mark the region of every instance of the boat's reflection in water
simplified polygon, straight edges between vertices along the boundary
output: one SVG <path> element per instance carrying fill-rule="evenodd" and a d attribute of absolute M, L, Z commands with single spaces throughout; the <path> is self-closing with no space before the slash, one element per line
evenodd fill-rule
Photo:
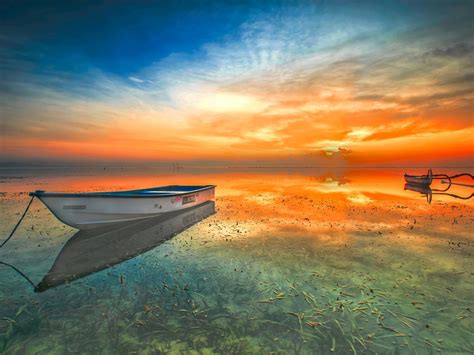
<path fill-rule="evenodd" d="M 462 196 L 446 192 L 449 190 L 450 186 L 445 189 L 441 190 L 437 189 L 432 189 L 428 186 L 418 184 L 414 184 L 406 183 L 403 189 L 411 191 L 417 192 L 426 197 L 427 202 L 431 204 L 434 195 L 438 195 L 449 196 L 458 199 L 467 200 L 473 197 L 474 195 L 472 192 L 470 195 Z"/>
<path fill-rule="evenodd" d="M 198 222 L 215 213 L 215 204 L 212 200 L 201 205 L 184 210 L 169 213 L 141 221 L 124 223 L 107 228 L 102 228 L 94 230 L 86 230 L 77 232 L 63 247 L 49 272 L 36 287 L 36 291 L 40 292 L 86 276 L 130 259 L 147 251 L 159 245 Z"/>

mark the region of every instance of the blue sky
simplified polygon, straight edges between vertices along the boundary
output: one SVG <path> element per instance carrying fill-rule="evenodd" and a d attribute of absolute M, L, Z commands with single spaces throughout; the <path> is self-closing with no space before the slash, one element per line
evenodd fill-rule
<path fill-rule="evenodd" d="M 2 11 L 3 28 L 17 41 L 18 48 L 12 43 L 14 49 L 26 50 L 28 56 L 37 63 L 57 69 L 78 72 L 92 67 L 120 75 L 129 75 L 173 53 L 186 53 L 191 55 L 199 50 L 203 43 L 222 40 L 236 31 L 242 22 L 269 10 L 272 6 L 249 6 L 243 3 L 226 4 L 220 1 L 209 2 L 161 1 L 128 2 L 118 1 L 112 5 L 106 2 L 33 1 L 29 3 L 20 1 Z"/>
<path fill-rule="evenodd" d="M 433 10 L 421 3 L 410 6 L 389 2 L 309 1 L 302 2 L 266 1 L 124 1 L 108 2 L 86 1 L 7 1 L 3 6 L 1 13 L 3 40 L 7 47 L 20 58 L 33 62 L 37 70 L 52 69 L 78 73 L 94 68 L 122 76 L 129 76 L 175 53 L 181 53 L 198 58 L 205 43 L 222 43 L 238 37 L 242 24 L 264 21 L 270 18 L 284 21 L 285 17 L 301 16 L 308 17 L 315 23 L 331 24 L 331 31 L 363 21 L 368 25 L 378 26 L 381 31 L 388 31 L 392 28 L 397 28 L 401 22 L 405 22 L 405 26 L 431 20 L 430 14 Z"/>

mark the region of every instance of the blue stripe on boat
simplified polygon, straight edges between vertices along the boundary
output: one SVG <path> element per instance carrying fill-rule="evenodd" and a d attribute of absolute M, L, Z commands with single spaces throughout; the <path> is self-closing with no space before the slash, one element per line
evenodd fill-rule
<path fill-rule="evenodd" d="M 168 196 L 181 195 L 184 193 L 192 193 L 213 188 L 217 185 L 192 186 L 171 185 L 167 186 L 163 186 L 144 189 L 123 191 L 107 192 L 97 192 L 75 193 L 47 192 L 39 190 L 29 193 L 30 196 L 43 197 L 151 197 Z"/>

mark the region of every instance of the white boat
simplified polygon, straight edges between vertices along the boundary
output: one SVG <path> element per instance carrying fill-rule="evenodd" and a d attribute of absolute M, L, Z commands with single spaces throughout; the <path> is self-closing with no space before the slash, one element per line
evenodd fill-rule
<path fill-rule="evenodd" d="M 165 213 L 184 209 L 198 205 L 215 198 L 215 185 L 195 186 L 185 186 L 171 185 L 137 190 L 110 192 L 70 193 L 47 192 L 39 190 L 30 193 L 30 196 L 34 196 L 41 200 L 47 207 L 59 220 L 68 225 L 80 229 L 90 229 L 120 222 L 150 218 Z"/>

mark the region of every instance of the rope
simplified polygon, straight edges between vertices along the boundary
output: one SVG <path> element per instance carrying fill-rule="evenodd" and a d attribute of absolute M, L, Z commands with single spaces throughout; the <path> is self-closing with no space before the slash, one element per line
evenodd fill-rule
<path fill-rule="evenodd" d="M 32 197 L 27 206 L 22 216 L 12 231 L 7 239 L 3 241 L 4 242 L 0 245 L 0 249 L 2 247 L 11 239 L 15 232 L 18 227 L 25 216 L 28 210 L 32 203 L 35 196 L 32 196 Z"/>
<path fill-rule="evenodd" d="M 13 236 L 18 227 L 24 218 L 30 207 L 32 203 L 35 196 L 32 196 L 23 214 L 20 219 L 15 226 L 10 234 L 7 239 L 4 240 L 0 246 L 0 248 L 4 246 Z M 30 278 L 17 268 L 15 266 L 5 262 L 1 261 L 0 260 L 0 264 L 7 266 L 11 268 L 15 271 L 32 285 L 36 292 L 37 288 Z"/>
<path fill-rule="evenodd" d="M 15 271 L 30 283 L 33 287 L 36 292 L 37 288 L 35 284 L 31 281 L 31 279 L 18 269 L 13 265 L 6 263 L 2 261 L 0 261 L 0 264 L 2 264 L 11 268 Z"/>

